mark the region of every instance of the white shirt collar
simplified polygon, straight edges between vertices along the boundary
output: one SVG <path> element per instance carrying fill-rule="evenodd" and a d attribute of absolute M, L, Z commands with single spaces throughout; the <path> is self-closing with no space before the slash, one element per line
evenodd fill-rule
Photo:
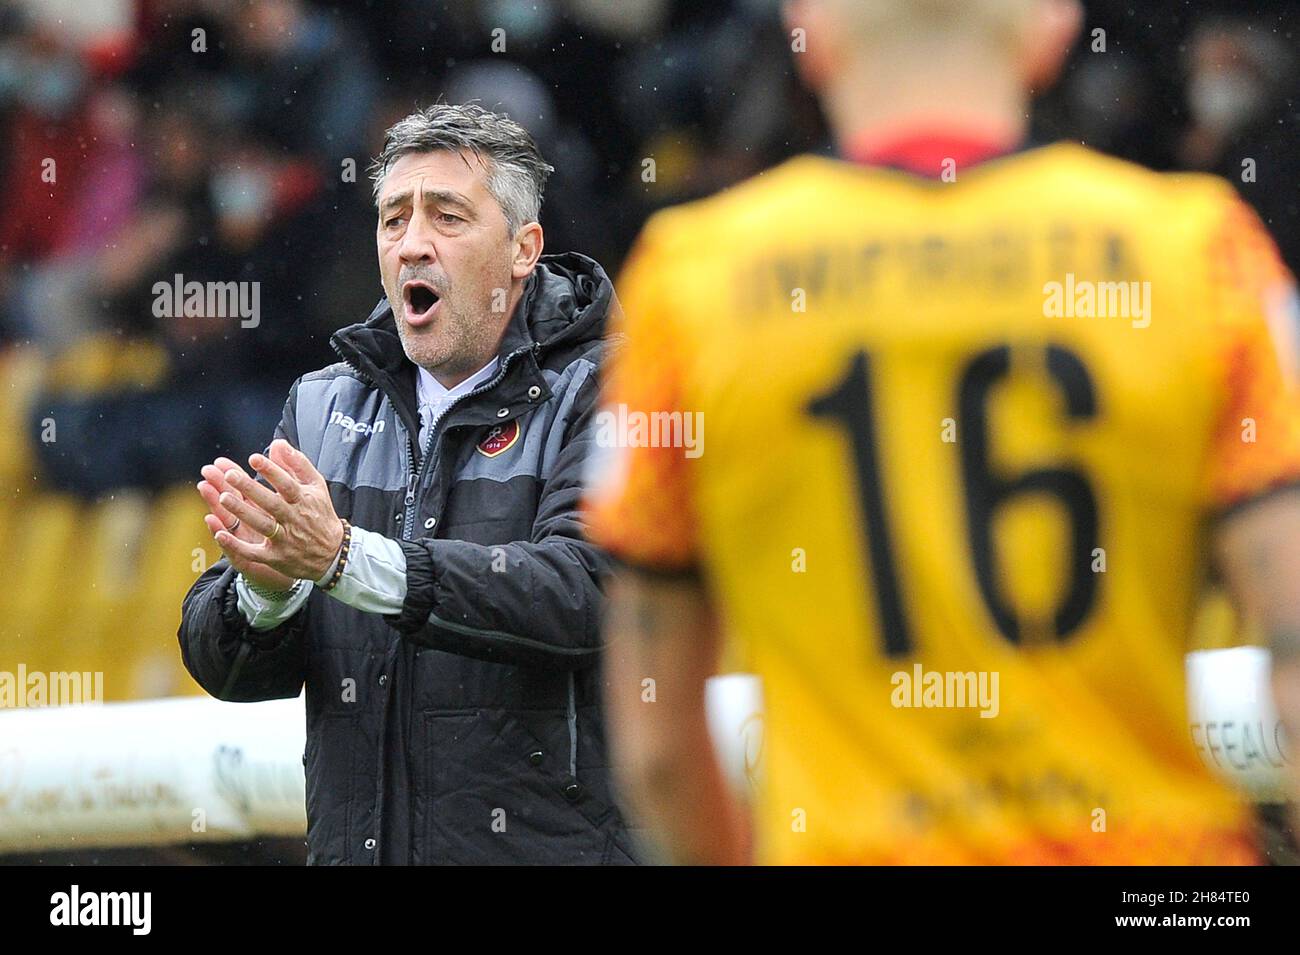
<path fill-rule="evenodd" d="M 450 389 L 446 388 L 428 371 L 417 365 L 418 375 L 417 397 L 420 405 L 438 406 L 470 392 L 476 387 L 491 378 L 496 372 L 499 365 L 499 357 L 493 357 L 483 368 Z"/>

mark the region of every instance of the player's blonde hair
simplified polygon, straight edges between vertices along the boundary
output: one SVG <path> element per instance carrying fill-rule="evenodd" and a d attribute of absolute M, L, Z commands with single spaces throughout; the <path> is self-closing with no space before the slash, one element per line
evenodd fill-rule
<path fill-rule="evenodd" d="M 905 45 L 913 40 L 950 38 L 979 39 L 1001 45 L 1015 43 L 1035 0 L 820 0 L 831 9 L 837 24 L 855 39 L 869 44 L 886 42 L 892 45 Z"/>

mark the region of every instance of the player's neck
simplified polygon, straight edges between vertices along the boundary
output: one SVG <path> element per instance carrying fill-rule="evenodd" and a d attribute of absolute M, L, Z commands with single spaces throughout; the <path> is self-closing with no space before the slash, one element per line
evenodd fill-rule
<path fill-rule="evenodd" d="M 857 64 L 829 83 L 822 101 L 837 141 L 842 145 L 851 143 L 859 150 L 885 144 L 891 139 L 920 133 L 979 139 L 1014 146 L 1026 137 L 1028 129 L 1028 98 L 1017 78 L 1002 64 L 987 63 L 972 59 L 940 61 L 919 71 L 914 63 L 906 70 L 893 70 L 887 58 Z"/>

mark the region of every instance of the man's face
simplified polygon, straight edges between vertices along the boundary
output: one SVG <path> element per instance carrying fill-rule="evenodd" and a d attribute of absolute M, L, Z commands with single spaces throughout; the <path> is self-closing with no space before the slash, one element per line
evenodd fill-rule
<path fill-rule="evenodd" d="M 472 152 L 441 151 L 405 154 L 390 169 L 380 189 L 377 243 L 381 277 L 406 355 L 449 387 L 484 366 L 496 352 L 516 296 L 512 291 L 512 266 L 516 244 L 499 205 L 485 187 L 486 169 Z"/>

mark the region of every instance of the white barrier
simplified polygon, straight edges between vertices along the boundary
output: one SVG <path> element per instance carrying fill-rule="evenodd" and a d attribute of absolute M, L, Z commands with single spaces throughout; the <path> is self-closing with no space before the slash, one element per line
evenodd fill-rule
<path fill-rule="evenodd" d="M 1189 731 L 1193 743 L 1207 766 L 1263 804 L 1286 802 L 1284 768 L 1290 756 L 1270 690 L 1270 652 L 1259 647 L 1240 647 L 1228 649 L 1199 651 L 1188 654 L 1186 662 Z"/>
<path fill-rule="evenodd" d="M 9 710 L 0 714 L 0 850 L 10 851 L 248 839 L 256 835 L 302 835 L 305 831 L 305 791 L 302 762 L 305 734 L 302 699 L 250 704 L 229 704 L 205 698 L 179 698 L 143 702 Z"/>
<path fill-rule="evenodd" d="M 302 699 L 231 705 L 200 697 L 129 703 L 0 711 L 0 852 L 248 839 L 260 835 L 301 836 L 305 831 L 303 755 L 305 734 Z M 1282 802 L 1283 784 L 1279 723 L 1267 688 L 1268 654 L 1257 647 L 1190 653 L 1187 662 L 1190 732 L 1206 763 L 1261 802 Z M 762 765 L 762 689 L 756 676 L 733 674 L 712 679 L 706 693 L 710 727 L 728 775 L 740 788 L 751 786 Z"/>

